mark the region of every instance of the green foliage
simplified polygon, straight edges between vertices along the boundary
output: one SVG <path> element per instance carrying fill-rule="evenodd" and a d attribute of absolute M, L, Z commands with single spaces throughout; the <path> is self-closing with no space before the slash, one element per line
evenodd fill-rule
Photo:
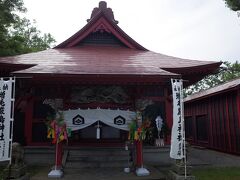
<path fill-rule="evenodd" d="M 26 12 L 26 8 L 23 5 L 23 0 L 0 0 L 0 56 L 4 56 L 15 55 L 43 50 L 50 48 L 51 44 L 55 42 L 54 38 L 49 34 L 44 34 L 42 35 L 40 31 L 36 28 L 35 22 L 32 22 L 26 18 L 22 18 L 17 14 Z"/>
<path fill-rule="evenodd" d="M 135 132 L 137 129 L 137 125 L 136 120 L 132 120 L 132 121 L 129 125 L 129 138 L 128 138 L 130 142 L 133 142 L 134 140 Z"/>
<path fill-rule="evenodd" d="M 226 5 L 232 10 L 235 11 L 239 11 L 240 9 L 240 0 L 225 0 Z"/>
<path fill-rule="evenodd" d="M 211 167 L 209 168 L 195 169 L 192 174 L 196 177 L 196 180 L 239 180 L 240 174 L 240 167 Z"/>
<path fill-rule="evenodd" d="M 7 31 L 7 27 L 11 26 L 11 24 L 16 22 L 18 17 L 20 17 L 15 13 L 18 12 L 26 12 L 26 8 L 24 8 L 22 0 L 0 0 L 0 28 L 1 32 L 6 31 Z"/>
<path fill-rule="evenodd" d="M 184 96 L 190 95 L 194 93 L 202 91 L 223 83 L 233 79 L 238 78 L 240 77 L 240 65 L 238 61 L 234 62 L 236 63 L 231 63 L 226 61 L 222 63 L 224 64 L 220 67 L 220 68 L 219 72 L 216 74 L 206 76 L 206 77 L 195 84 L 188 87 L 189 88 L 184 89 Z"/>

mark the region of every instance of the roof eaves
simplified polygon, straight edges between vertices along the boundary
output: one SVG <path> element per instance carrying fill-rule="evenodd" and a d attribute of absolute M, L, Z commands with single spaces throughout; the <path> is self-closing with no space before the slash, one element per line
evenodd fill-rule
<path fill-rule="evenodd" d="M 197 93 L 193 94 L 189 96 L 184 99 L 184 102 L 189 102 L 199 100 L 199 99 L 203 99 L 207 97 L 212 96 L 223 93 L 234 90 L 235 89 L 236 89 L 240 88 L 240 82 L 240 78 L 236 79 L 235 79 L 231 81 L 225 83 L 206 90 L 205 91 L 201 91 Z M 229 83 L 233 81 L 239 81 L 237 84 L 234 84 L 226 87 L 220 90 L 216 91 L 213 90 L 216 89 L 227 84 L 228 83 Z"/>
<path fill-rule="evenodd" d="M 222 63 L 222 62 L 206 61 L 206 64 L 198 65 L 191 66 L 185 67 L 184 66 L 180 67 L 172 67 L 174 68 L 168 67 L 163 67 L 162 69 L 169 71 L 170 71 L 170 72 L 175 70 L 177 71 L 179 70 L 187 73 L 190 72 L 185 70 L 195 70 L 193 71 L 205 69 L 206 70 L 213 68 L 219 67 Z M 203 62 L 202 60 L 201 62 Z"/>

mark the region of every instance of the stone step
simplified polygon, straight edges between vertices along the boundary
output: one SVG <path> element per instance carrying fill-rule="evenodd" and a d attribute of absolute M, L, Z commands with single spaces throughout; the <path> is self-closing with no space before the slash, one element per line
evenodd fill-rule
<path fill-rule="evenodd" d="M 130 156 L 125 155 L 127 156 L 101 156 L 97 155 L 91 156 L 82 156 L 78 155 L 80 156 L 68 156 L 67 161 L 70 162 L 83 161 L 87 162 L 88 161 L 110 161 L 125 160 L 127 161 L 129 157 Z"/>
<path fill-rule="evenodd" d="M 95 162 L 97 161 L 93 162 L 90 161 L 86 162 L 67 162 L 64 169 L 71 169 L 88 168 L 93 168 L 110 167 L 128 167 L 128 161 L 124 160 L 120 161 L 121 160 L 117 161 L 111 161 L 113 162 L 107 161 L 103 161 L 99 162 L 101 161 Z"/>
<path fill-rule="evenodd" d="M 89 155 L 96 156 L 104 156 L 108 155 L 106 156 L 113 155 L 111 156 L 118 155 L 128 155 L 129 153 L 129 151 L 123 150 L 106 150 L 108 149 L 102 150 L 104 149 L 99 150 L 95 150 L 91 149 L 93 150 L 69 150 L 69 155 L 72 156 L 76 156 L 80 155 L 81 156 L 86 155 L 91 156 Z"/>
<path fill-rule="evenodd" d="M 41 147 L 37 146 L 35 147 L 24 147 L 24 153 L 27 154 L 54 154 L 55 152 L 55 146 L 47 147 Z"/>
<path fill-rule="evenodd" d="M 77 149 L 70 149 L 68 155 L 66 162 L 65 169 L 74 168 L 91 168 L 110 167 L 125 167 L 128 165 L 129 157 L 129 152 L 122 148 L 85 148 L 79 149 L 81 148 Z"/>
<path fill-rule="evenodd" d="M 40 165 L 44 165 L 48 164 L 49 165 L 54 163 L 55 161 L 55 149 L 52 145 L 52 147 L 24 147 L 24 162 L 29 165 L 36 165 L 34 164 Z"/>

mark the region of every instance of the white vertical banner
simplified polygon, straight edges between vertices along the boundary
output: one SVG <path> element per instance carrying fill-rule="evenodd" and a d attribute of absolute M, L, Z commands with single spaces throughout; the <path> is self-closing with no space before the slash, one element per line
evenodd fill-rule
<path fill-rule="evenodd" d="M 183 104 L 183 85 L 182 80 L 176 79 L 171 79 L 172 86 L 173 106 L 173 123 L 171 135 L 171 142 L 170 157 L 176 159 L 183 159 L 184 157 L 184 143 L 185 143 L 184 127 Z"/>
<path fill-rule="evenodd" d="M 12 137 L 13 130 L 13 126 L 14 106 L 15 86 L 15 78 L 0 78 L 0 161 L 4 161 L 11 160 Z"/>

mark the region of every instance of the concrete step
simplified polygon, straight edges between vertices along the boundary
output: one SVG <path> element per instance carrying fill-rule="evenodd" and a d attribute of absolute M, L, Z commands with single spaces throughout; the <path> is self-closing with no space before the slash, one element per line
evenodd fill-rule
<path fill-rule="evenodd" d="M 128 167 L 128 161 L 124 160 L 120 161 L 121 160 L 117 161 L 111 161 L 113 162 L 107 161 L 95 161 L 79 162 L 81 161 L 77 162 L 67 162 L 64 169 L 71 169 L 88 168 L 94 168 L 111 167 Z"/>
<path fill-rule="evenodd" d="M 72 168 L 88 168 L 113 167 L 126 167 L 128 164 L 129 156 L 129 152 L 122 148 L 87 148 L 79 149 L 81 148 L 77 149 L 70 149 L 68 155 L 66 162 L 65 169 Z"/>
<path fill-rule="evenodd" d="M 24 153 L 27 154 L 42 154 L 51 153 L 55 153 L 55 146 L 44 147 L 40 146 L 29 146 L 31 147 L 25 146 L 24 149 Z"/>
<path fill-rule="evenodd" d="M 85 156 L 78 155 L 80 156 L 68 156 L 67 161 L 70 162 L 83 161 L 87 162 L 88 161 L 110 161 L 125 160 L 127 161 L 129 157 L 130 156 L 124 155 L 126 156 L 111 156 L 113 155 L 107 156 L 98 156 L 100 155 L 89 156 L 83 155 Z"/>
<path fill-rule="evenodd" d="M 36 165 L 34 164 L 41 165 L 46 165 L 54 164 L 55 160 L 55 147 L 53 146 L 49 147 L 24 147 L 24 162 L 29 165 Z"/>
<path fill-rule="evenodd" d="M 90 156 L 88 155 L 97 156 L 104 156 L 108 155 L 106 156 L 113 155 L 111 156 L 118 155 L 128 155 L 129 152 L 125 150 L 119 149 L 112 150 L 106 149 L 102 149 L 98 150 L 100 149 L 83 150 L 79 149 L 80 150 L 69 150 L 69 155 L 72 156 L 80 156 L 78 155 L 83 156 L 83 155 Z"/>

